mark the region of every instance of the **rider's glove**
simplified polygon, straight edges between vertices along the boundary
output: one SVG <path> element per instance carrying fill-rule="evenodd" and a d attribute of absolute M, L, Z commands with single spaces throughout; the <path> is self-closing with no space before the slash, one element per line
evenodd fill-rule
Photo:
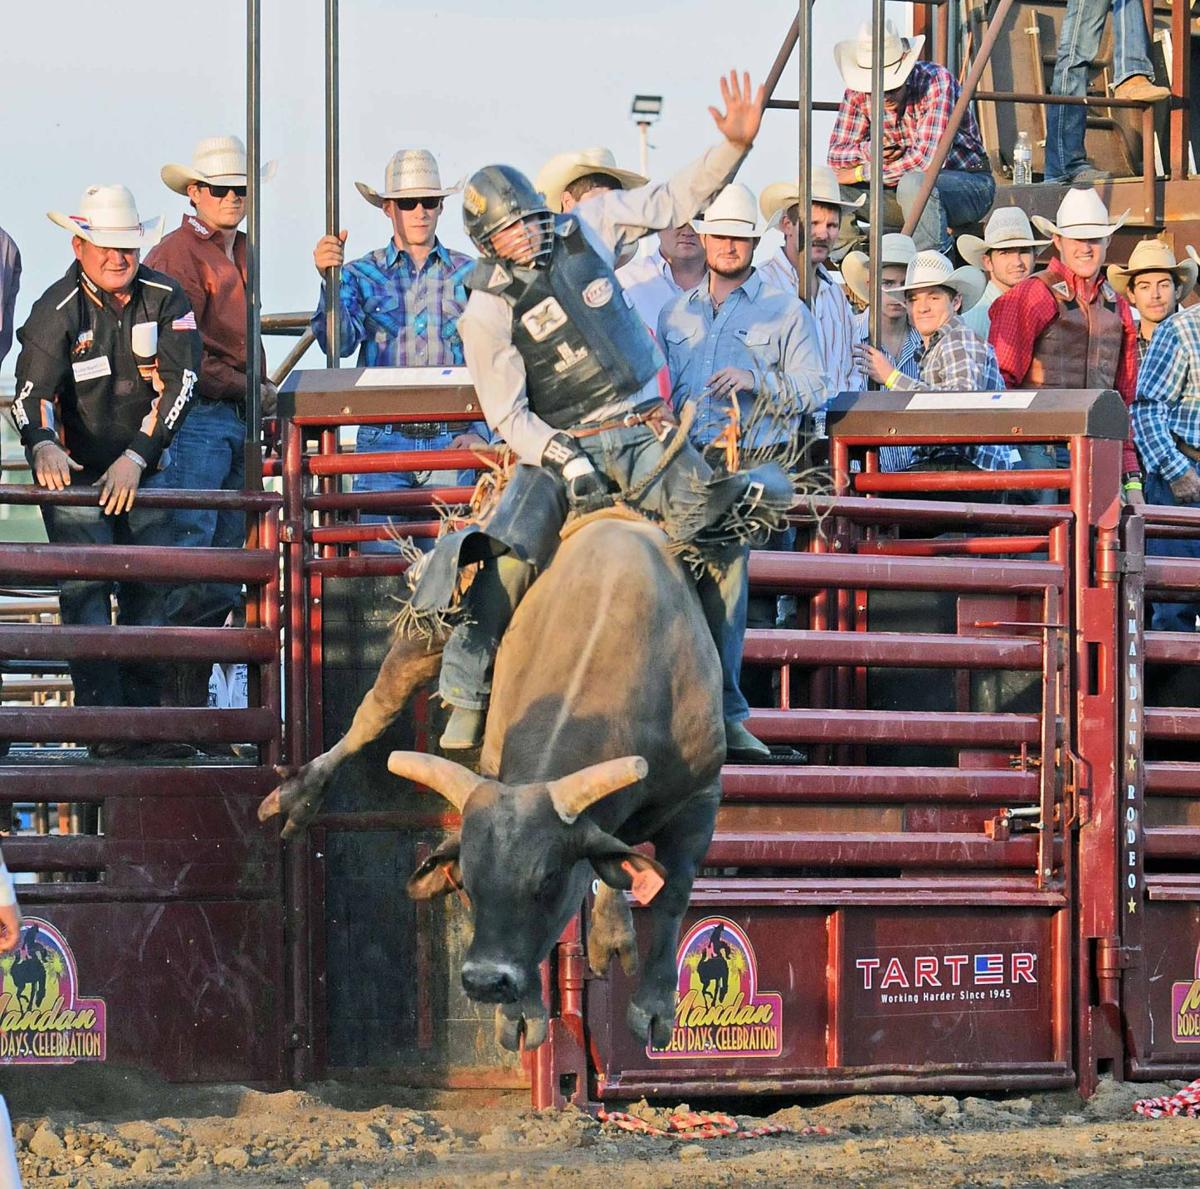
<path fill-rule="evenodd" d="M 571 510 L 577 513 L 590 512 L 611 502 L 611 489 L 606 479 L 596 471 L 591 461 L 575 440 L 565 433 L 558 433 L 551 438 L 542 455 L 542 464 L 558 472 L 564 481 Z"/>

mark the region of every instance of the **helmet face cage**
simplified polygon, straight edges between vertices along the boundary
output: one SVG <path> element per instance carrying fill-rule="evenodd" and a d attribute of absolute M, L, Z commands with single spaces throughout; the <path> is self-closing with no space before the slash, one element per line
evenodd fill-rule
<path fill-rule="evenodd" d="M 544 209 L 521 215 L 489 236 L 485 247 L 481 249 L 490 255 L 501 259 L 500 253 L 495 248 L 495 237 L 518 222 L 536 221 L 536 230 L 540 232 L 540 245 L 529 260 L 520 262 L 520 267 L 541 268 L 547 264 L 553 251 L 553 237 L 555 217 L 549 210 Z"/>
<path fill-rule="evenodd" d="M 491 237 L 520 220 L 532 216 L 545 217 L 552 225 L 553 219 L 542 197 L 520 171 L 505 165 L 488 165 L 474 174 L 463 191 L 464 229 L 480 252 L 489 256 L 495 256 Z"/>

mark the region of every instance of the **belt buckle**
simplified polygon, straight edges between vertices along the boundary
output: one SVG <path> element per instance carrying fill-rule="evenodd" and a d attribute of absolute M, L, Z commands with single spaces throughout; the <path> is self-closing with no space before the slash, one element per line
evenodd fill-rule
<path fill-rule="evenodd" d="M 643 423 L 643 418 L 638 414 L 636 410 L 632 410 L 621 419 L 622 426 L 626 428 L 632 428 Z"/>

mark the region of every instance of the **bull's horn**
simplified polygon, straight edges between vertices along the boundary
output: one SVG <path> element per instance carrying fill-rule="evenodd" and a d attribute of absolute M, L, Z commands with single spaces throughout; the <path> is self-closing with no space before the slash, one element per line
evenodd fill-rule
<path fill-rule="evenodd" d="M 640 756 L 626 756 L 591 766 L 549 783 L 547 787 L 556 811 L 565 823 L 572 824 L 582 812 L 606 796 L 644 778 L 648 771 L 648 762 Z"/>
<path fill-rule="evenodd" d="M 461 813 L 470 795 L 481 781 L 478 775 L 461 765 L 443 757 L 412 751 L 394 751 L 389 756 L 387 769 L 394 774 L 427 786 L 447 799 Z"/>

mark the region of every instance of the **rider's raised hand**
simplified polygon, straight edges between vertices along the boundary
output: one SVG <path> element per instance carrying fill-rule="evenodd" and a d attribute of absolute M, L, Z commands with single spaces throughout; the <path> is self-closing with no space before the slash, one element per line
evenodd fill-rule
<path fill-rule="evenodd" d="M 745 150 L 750 148 L 757 134 L 761 122 L 766 91 L 762 85 L 753 93 L 749 72 L 743 73 L 740 83 L 736 71 L 730 71 L 728 78 L 722 77 L 720 81 L 721 96 L 726 108 L 724 113 L 714 106 L 708 109 L 718 128 L 729 141 Z"/>

